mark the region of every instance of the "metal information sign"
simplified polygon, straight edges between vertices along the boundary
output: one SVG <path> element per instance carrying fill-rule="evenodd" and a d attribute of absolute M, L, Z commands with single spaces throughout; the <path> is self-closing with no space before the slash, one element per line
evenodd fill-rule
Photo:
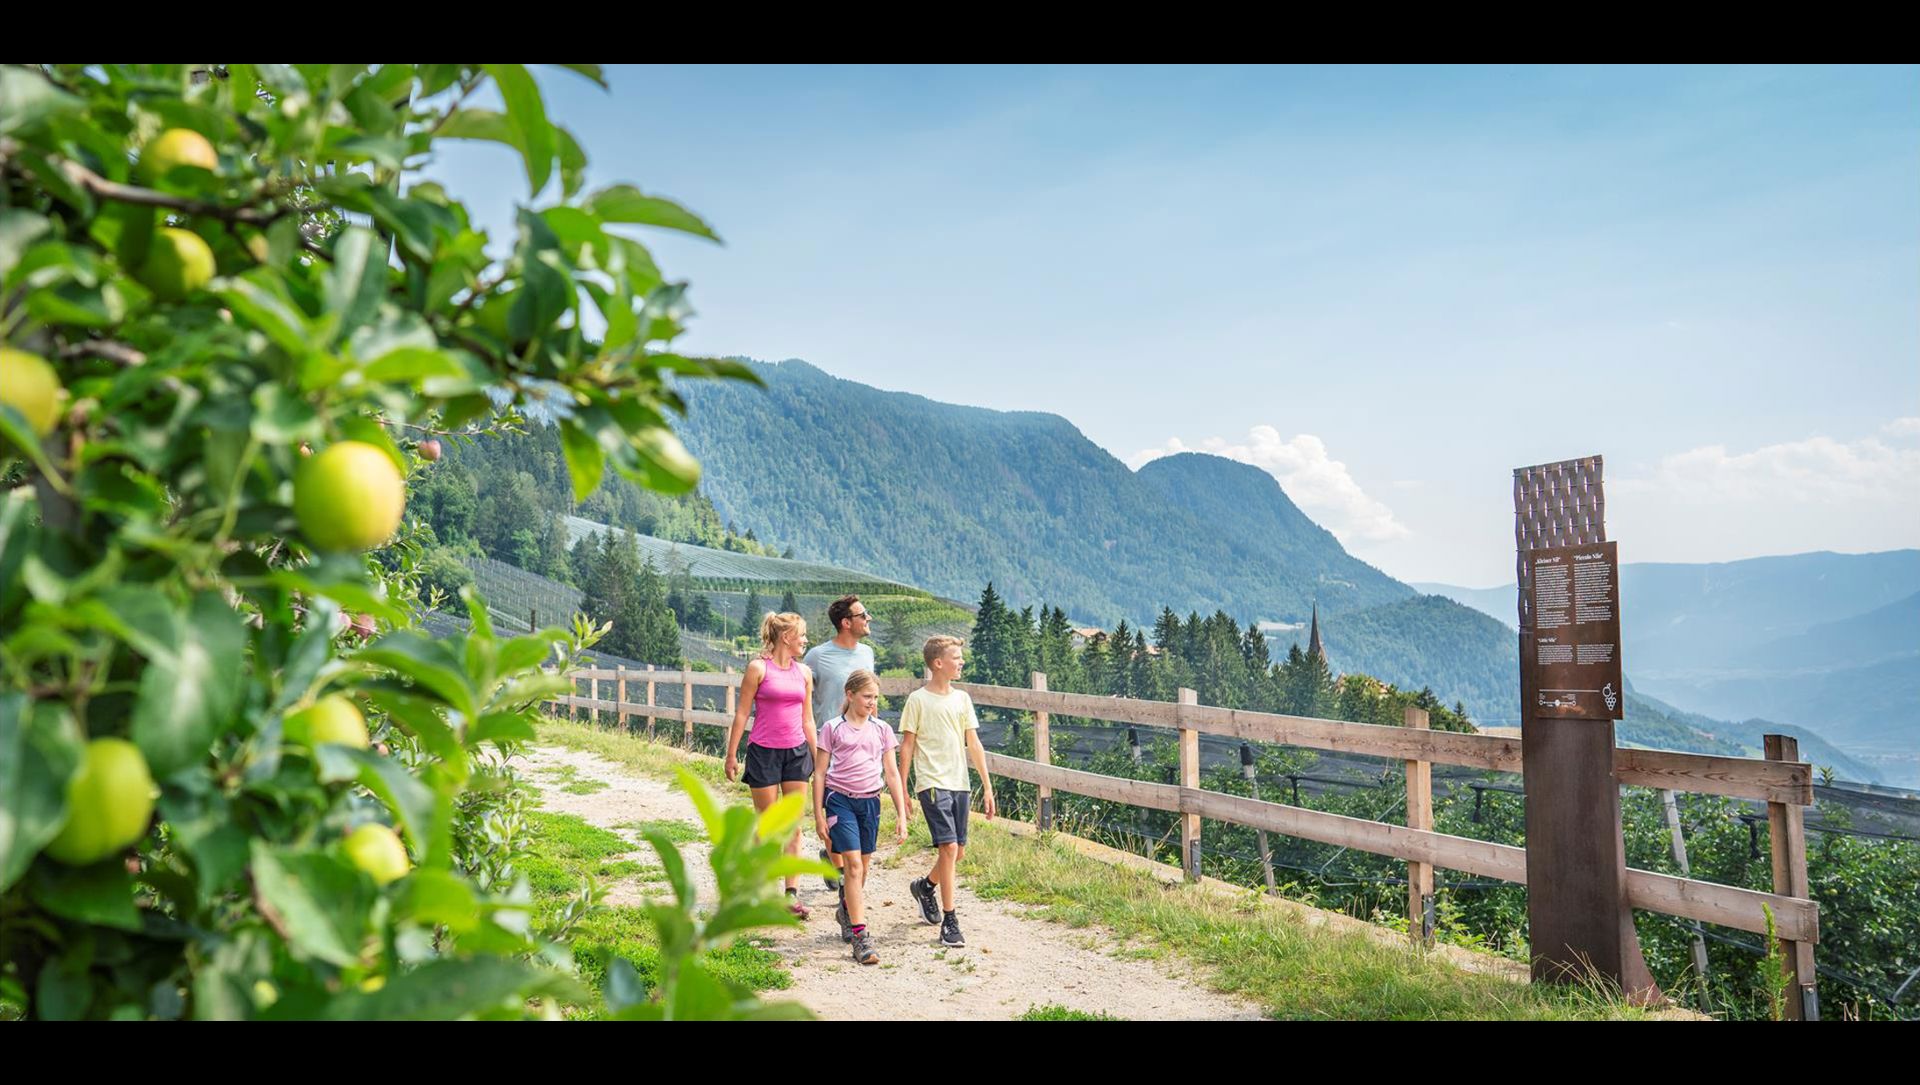
<path fill-rule="evenodd" d="M 1524 552 L 1530 567 L 1530 608 L 1533 626 L 1523 663 L 1532 667 L 1533 715 L 1540 718 L 1604 720 L 1624 718 L 1624 706 L 1619 617 L 1617 544 L 1610 542 L 1591 545 L 1537 549 Z"/>

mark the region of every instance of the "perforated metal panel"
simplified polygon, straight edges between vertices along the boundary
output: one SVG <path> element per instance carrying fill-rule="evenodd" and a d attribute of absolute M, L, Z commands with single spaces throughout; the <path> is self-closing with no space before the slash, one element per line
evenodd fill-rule
<path fill-rule="evenodd" d="M 1530 600 L 1531 574 L 1526 552 L 1539 548 L 1587 545 L 1606 541 L 1604 514 L 1603 457 L 1598 456 L 1514 469 L 1514 500 L 1516 519 L 1516 558 L 1519 628 L 1525 633 L 1533 628 Z"/>

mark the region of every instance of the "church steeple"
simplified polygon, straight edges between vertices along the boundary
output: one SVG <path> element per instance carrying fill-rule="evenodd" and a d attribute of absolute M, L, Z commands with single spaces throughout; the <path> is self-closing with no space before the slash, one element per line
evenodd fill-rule
<path fill-rule="evenodd" d="M 1308 656 L 1317 656 L 1324 661 L 1327 657 L 1322 643 L 1318 625 L 1317 610 L 1317 601 L 1313 606 L 1309 645 L 1307 651 Z"/>

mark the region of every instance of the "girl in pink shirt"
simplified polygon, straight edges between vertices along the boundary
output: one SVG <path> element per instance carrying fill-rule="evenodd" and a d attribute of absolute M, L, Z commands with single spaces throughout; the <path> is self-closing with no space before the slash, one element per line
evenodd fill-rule
<path fill-rule="evenodd" d="M 814 779 L 816 829 L 821 840 L 828 841 L 842 867 L 837 915 L 844 941 L 851 943 L 853 958 L 864 966 L 879 963 L 864 918 L 864 886 L 877 845 L 881 790 L 890 793 L 896 812 L 896 844 L 904 842 L 908 815 L 895 749 L 898 745 L 890 727 L 876 715 L 879 688 L 877 679 L 869 670 L 853 670 L 845 685 L 845 714 L 821 728 L 819 767 Z"/>

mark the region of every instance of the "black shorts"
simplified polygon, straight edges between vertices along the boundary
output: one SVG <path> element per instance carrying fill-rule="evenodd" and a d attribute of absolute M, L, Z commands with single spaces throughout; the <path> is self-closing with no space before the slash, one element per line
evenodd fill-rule
<path fill-rule="evenodd" d="M 970 804 L 970 792 L 929 788 L 917 794 L 934 845 L 954 843 L 964 846 L 968 838 L 967 827 Z"/>
<path fill-rule="evenodd" d="M 814 769 L 812 751 L 806 743 L 787 749 L 766 748 L 748 741 L 744 761 L 743 781 L 751 788 L 775 787 L 787 782 L 802 782 L 810 780 Z"/>

